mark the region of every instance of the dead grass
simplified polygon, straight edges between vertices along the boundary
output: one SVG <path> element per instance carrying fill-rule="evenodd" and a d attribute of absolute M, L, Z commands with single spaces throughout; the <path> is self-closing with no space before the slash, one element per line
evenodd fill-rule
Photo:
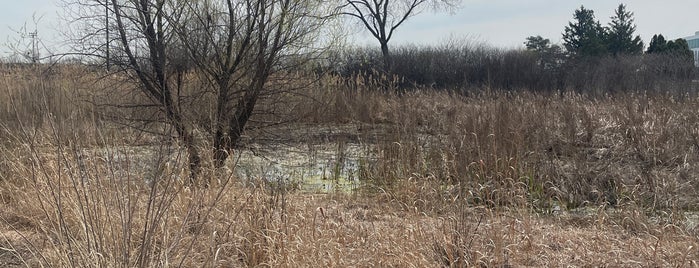
<path fill-rule="evenodd" d="M 417 91 L 399 95 L 385 94 L 360 89 L 336 92 L 323 118 L 311 118 L 315 122 L 327 122 L 337 115 L 354 124 L 383 125 L 386 133 L 377 139 L 379 160 L 375 165 L 370 179 L 382 186 L 407 178 L 416 177 L 445 182 L 464 191 L 460 195 L 469 195 L 472 203 L 489 203 L 493 205 L 526 204 L 541 208 L 550 206 L 552 201 L 561 202 L 568 208 L 591 205 L 607 204 L 613 206 L 627 201 L 658 209 L 694 209 L 699 193 L 696 180 L 699 144 L 696 131 L 699 127 L 699 113 L 694 109 L 699 103 L 695 96 L 629 93 L 600 98 L 591 98 L 574 94 L 535 94 L 524 92 L 505 93 L 488 91 L 467 96 L 447 92 Z"/>
<path fill-rule="evenodd" d="M 4 111 L 0 152 L 0 266 L 59 267 L 229 267 L 252 266 L 313 267 L 454 267 L 531 266 L 698 267 L 699 243 L 696 216 L 699 133 L 699 98 L 631 94 L 595 99 L 573 94 L 549 95 L 486 92 L 468 96 L 446 92 L 420 91 L 397 94 L 369 90 L 375 84 L 354 84 L 354 88 L 335 80 L 325 82 L 330 91 L 310 88 L 304 94 L 317 100 L 307 105 L 291 105 L 282 109 L 306 116 L 284 129 L 289 142 L 311 146 L 320 140 L 364 143 L 377 160 L 368 162 L 358 177 L 366 184 L 354 193 L 310 194 L 294 191 L 275 183 L 261 183 L 245 187 L 236 178 L 215 170 L 207 174 L 218 179 L 207 188 L 186 188 L 186 158 L 174 143 L 163 143 L 157 153 L 145 157 L 132 148 L 133 132 L 109 128 L 98 112 L 78 101 L 85 81 L 71 81 L 55 76 L 39 78 L 29 75 L 0 83 L 0 91 L 7 92 L 0 100 Z M 318 124 L 333 129 L 326 133 L 307 129 Z M 30 96 L 23 90 L 38 88 L 46 93 Z M 265 135 L 264 131 L 252 129 L 249 136 Z"/>

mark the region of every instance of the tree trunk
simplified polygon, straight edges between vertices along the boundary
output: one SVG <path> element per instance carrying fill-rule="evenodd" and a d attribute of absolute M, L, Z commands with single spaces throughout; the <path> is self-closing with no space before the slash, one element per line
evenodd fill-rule
<path fill-rule="evenodd" d="M 231 143 L 231 139 L 225 135 L 225 121 L 227 120 L 226 113 L 226 108 L 228 103 L 227 94 L 228 96 L 229 81 L 226 79 L 222 79 L 218 81 L 219 93 L 217 102 L 216 119 L 216 125 L 213 140 L 213 154 L 214 166 L 216 169 L 223 167 L 230 151 Z"/>
<path fill-rule="evenodd" d="M 201 158 L 199 152 L 193 144 L 192 145 L 186 146 L 188 155 L 188 159 L 190 171 L 190 176 L 189 180 L 190 185 L 194 185 L 194 183 L 198 180 L 201 173 Z"/>
<path fill-rule="evenodd" d="M 194 185 L 194 183 L 198 180 L 201 173 L 201 157 L 199 151 L 196 147 L 193 134 L 188 132 L 184 122 L 179 114 L 168 113 L 171 117 L 172 123 L 177 133 L 179 138 L 183 144 L 187 152 L 188 156 L 188 162 L 190 170 L 190 176 L 189 181 L 190 185 Z"/>
<path fill-rule="evenodd" d="M 231 152 L 241 138 L 245 126 L 252 115 L 258 96 L 257 92 L 261 91 L 261 86 L 254 85 L 255 88 L 246 96 L 241 99 L 232 118 L 230 118 L 228 131 L 228 135 L 224 135 L 224 131 L 217 130 L 214 137 L 213 159 L 215 168 L 219 168 L 223 167 Z"/>
<path fill-rule="evenodd" d="M 386 41 L 382 41 L 381 44 L 381 49 L 383 58 L 383 62 L 384 72 L 388 74 L 389 72 L 390 74 L 391 66 L 391 60 L 389 51 L 388 42 Z"/>
<path fill-rule="evenodd" d="M 214 137 L 214 146 L 213 150 L 214 150 L 213 154 L 214 166 L 215 168 L 219 168 L 223 167 L 229 155 L 231 144 L 230 138 L 225 136 L 222 130 L 216 130 Z"/>

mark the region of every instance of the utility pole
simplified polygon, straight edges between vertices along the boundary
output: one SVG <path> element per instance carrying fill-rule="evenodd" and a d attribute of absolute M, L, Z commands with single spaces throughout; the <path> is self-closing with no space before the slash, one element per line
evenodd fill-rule
<path fill-rule="evenodd" d="M 106 40 L 106 68 L 108 72 L 110 69 L 110 45 L 109 24 L 109 4 L 106 0 L 105 3 L 105 20 Z"/>
<path fill-rule="evenodd" d="M 34 32 L 30 32 L 29 35 L 30 38 L 32 43 L 31 56 L 30 56 L 32 63 L 36 63 L 39 61 L 38 40 L 38 32 L 36 29 Z"/>

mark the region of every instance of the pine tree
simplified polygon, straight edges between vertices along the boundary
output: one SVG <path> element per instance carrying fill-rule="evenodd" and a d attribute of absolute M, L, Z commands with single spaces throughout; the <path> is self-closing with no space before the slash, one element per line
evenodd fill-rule
<path fill-rule="evenodd" d="M 540 36 L 531 36 L 526 38 L 527 41 L 524 43 L 528 51 L 534 52 L 539 58 L 537 62 L 539 65 L 545 69 L 553 69 L 558 67 L 562 63 L 563 55 L 562 50 L 560 46 L 556 44 L 552 44 L 549 39 L 546 39 Z"/>
<path fill-rule="evenodd" d="M 667 45 L 667 53 L 672 53 L 678 56 L 683 57 L 689 60 L 693 61 L 693 53 L 690 49 L 688 43 L 685 39 L 680 38 L 673 41 L 669 41 Z"/>
<path fill-rule="evenodd" d="M 550 40 L 548 39 L 543 38 L 543 37 L 539 35 L 537 36 L 530 36 L 526 38 L 527 42 L 525 42 L 525 45 L 528 50 L 536 51 L 538 52 L 542 52 L 546 50 L 551 44 Z"/>
<path fill-rule="evenodd" d="M 667 47 L 667 43 L 663 35 L 661 34 L 657 34 L 652 37 L 652 38 L 649 44 L 649 46 L 646 52 L 650 54 L 655 53 L 663 52 L 665 51 Z"/>
<path fill-rule="evenodd" d="M 626 10 L 626 6 L 621 3 L 615 11 L 615 15 L 611 17 L 612 21 L 608 24 L 608 36 L 607 34 L 608 51 L 615 56 L 621 54 L 640 54 L 643 50 L 643 43 L 640 36 L 633 37 L 636 27 L 633 23 L 633 13 Z"/>
<path fill-rule="evenodd" d="M 663 35 L 659 34 L 652 37 L 651 41 L 647 50 L 647 53 L 651 54 L 656 53 L 663 53 L 681 55 L 688 56 L 688 57 L 693 55 L 686 40 L 681 38 L 674 40 L 666 41 Z"/>
<path fill-rule="evenodd" d="M 568 52 L 576 56 L 601 56 L 607 53 L 607 48 L 605 42 L 606 32 L 599 22 L 595 20 L 594 14 L 594 10 L 585 9 L 584 6 L 574 12 L 574 20 L 567 25 L 563 34 L 564 46 Z"/>
<path fill-rule="evenodd" d="M 668 55 L 672 57 L 676 57 L 689 66 L 694 66 L 694 56 L 693 52 L 689 48 L 689 46 L 686 40 L 681 38 L 674 40 L 666 41 L 662 34 L 658 34 L 653 36 L 650 43 L 646 53 L 651 54 L 661 54 Z"/>

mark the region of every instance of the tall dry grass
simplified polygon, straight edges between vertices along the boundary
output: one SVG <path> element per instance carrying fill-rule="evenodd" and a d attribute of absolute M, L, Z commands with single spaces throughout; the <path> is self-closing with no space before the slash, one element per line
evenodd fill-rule
<path fill-rule="evenodd" d="M 569 208 L 605 204 L 611 206 L 631 203 L 654 209 L 693 209 L 698 196 L 696 179 L 697 143 L 698 115 L 695 109 L 699 100 L 694 95 L 683 95 L 639 93 L 622 93 L 597 98 L 573 93 L 539 94 L 527 92 L 482 91 L 468 95 L 427 90 L 398 94 L 373 91 L 370 85 L 359 87 L 354 86 L 347 89 L 315 94 L 326 98 L 323 104 L 309 108 L 320 112 L 306 119 L 314 123 L 344 122 L 383 128 L 383 133 L 377 138 L 368 137 L 364 139 L 377 141 L 378 162 L 373 163 L 367 179 L 380 187 L 408 181 L 433 181 L 444 188 L 441 194 L 465 198 L 470 204 L 501 205 L 524 205 L 544 210 L 556 202 Z M 340 80 L 337 87 L 347 86 Z"/>
<path fill-rule="evenodd" d="M 205 188 L 187 187 L 185 156 L 175 143 L 151 137 L 144 146 L 132 131 L 119 129 L 101 118 L 100 111 L 84 101 L 97 74 L 75 70 L 51 76 L 32 74 L 5 80 L 0 86 L 6 94 L 0 100 L 5 110 L 0 151 L 0 264 L 7 266 L 52 267 L 234 267 L 243 266 L 344 267 L 348 266 L 453 267 L 528 265 L 533 266 L 696 266 L 699 258 L 696 222 L 688 221 L 696 203 L 697 111 L 697 98 L 642 94 L 626 94 L 594 99 L 582 95 L 482 92 L 468 95 L 430 91 L 395 93 L 371 90 L 384 82 L 325 80 L 323 86 L 291 96 L 313 96 L 313 102 L 303 97 L 283 109 L 302 116 L 283 130 L 294 129 L 296 135 L 321 124 L 340 132 L 328 137 L 364 143 L 372 160 L 366 162 L 357 176 L 365 183 L 357 193 L 307 194 L 262 179 L 245 188 L 235 177 L 210 170 L 216 182 Z M 308 139 L 292 139 L 302 144 L 319 142 Z"/>

